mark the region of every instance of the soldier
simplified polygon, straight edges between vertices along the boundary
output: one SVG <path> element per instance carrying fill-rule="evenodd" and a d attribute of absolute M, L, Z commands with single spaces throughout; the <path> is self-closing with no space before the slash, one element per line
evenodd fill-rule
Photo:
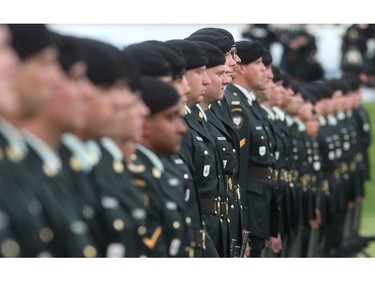
<path fill-rule="evenodd" d="M 185 134 L 181 150 L 180 155 L 188 165 L 189 169 L 194 177 L 195 182 L 199 192 L 200 205 L 207 233 L 205 256 L 227 256 L 229 253 L 227 219 L 226 221 L 227 207 L 225 188 L 222 178 L 222 163 L 216 149 L 216 144 L 209 133 L 208 127 L 202 128 L 207 125 L 206 120 L 198 120 L 192 113 L 191 108 L 195 108 L 196 104 L 202 101 L 202 96 L 206 91 L 206 87 L 211 82 L 206 73 L 206 65 L 208 62 L 207 54 L 195 43 L 187 40 L 169 40 L 167 42 L 179 48 L 183 53 L 185 57 L 187 65 L 186 70 L 186 76 L 191 90 L 187 95 L 187 105 L 185 106 L 186 114 L 184 118 L 189 128 L 187 134 Z"/>
<path fill-rule="evenodd" d="M 263 86 L 262 81 L 265 75 L 266 69 L 262 61 L 262 56 L 264 52 L 263 46 L 259 43 L 252 43 L 248 41 L 240 41 L 235 43 L 238 53 L 241 58 L 241 62 L 238 66 L 236 77 L 233 81 L 233 84 L 228 85 L 225 91 L 228 103 L 230 106 L 233 122 L 240 136 L 240 147 L 241 163 L 247 162 L 245 169 L 248 173 L 243 173 L 244 177 L 240 179 L 240 186 L 246 189 L 247 219 L 247 226 L 250 233 L 250 243 L 251 251 L 250 255 L 254 257 L 260 257 L 261 251 L 265 246 L 265 240 L 271 235 L 277 236 L 277 233 L 271 233 L 271 215 L 272 182 L 273 152 L 270 148 L 266 131 L 264 127 L 263 118 L 258 111 L 261 110 L 253 92 Z M 278 214 L 274 214 L 276 218 Z"/>
<path fill-rule="evenodd" d="M 86 104 L 85 112 L 86 124 L 71 134 L 65 134 L 63 138 L 63 144 L 60 148 L 60 152 L 64 160 L 64 171 L 71 191 L 79 202 L 83 214 L 88 221 L 100 247 L 100 256 L 113 257 L 137 257 L 145 255 L 145 248 L 142 240 L 147 228 L 146 221 L 146 214 L 140 194 L 131 182 L 131 176 L 125 168 L 125 159 L 120 147 L 121 143 L 137 136 L 142 125 L 144 117 L 148 113 L 136 92 L 135 83 L 130 75 L 125 71 L 125 67 L 132 68 L 129 64 L 125 65 L 122 63 L 120 50 L 109 44 L 92 39 L 80 38 L 76 42 L 84 55 L 83 60 L 87 66 L 87 85 L 92 93 Z"/>
<path fill-rule="evenodd" d="M 155 78 L 145 78 L 141 80 L 144 103 L 150 108 L 150 116 L 146 118 L 143 130 L 142 138 L 136 146 L 137 150 L 137 157 L 134 163 L 143 169 L 133 172 L 133 181 L 138 187 L 145 201 L 149 224 L 148 231 L 143 241 L 147 248 L 148 255 L 156 257 L 179 257 L 186 256 L 186 247 L 190 246 L 190 240 L 187 224 L 190 223 L 186 218 L 186 207 L 184 199 L 183 187 L 183 183 L 166 169 L 159 157 L 170 155 L 179 151 L 182 136 L 186 131 L 186 127 L 180 116 L 179 95 L 171 86 Z M 176 188 L 179 192 L 172 190 Z"/>
<path fill-rule="evenodd" d="M 61 240 L 54 236 L 51 227 L 51 223 L 48 219 L 48 207 L 42 203 L 42 199 L 39 193 L 43 181 L 38 181 L 37 176 L 31 172 L 27 164 L 30 154 L 30 149 L 26 144 L 23 137 L 18 128 L 38 113 L 43 105 L 55 92 L 57 88 L 61 86 L 58 81 L 63 77 L 57 61 L 57 50 L 53 45 L 45 25 L 9 25 L 13 40 L 13 46 L 22 62 L 16 75 L 15 92 L 15 97 L 19 97 L 19 103 L 15 112 L 8 111 L 3 121 L 7 120 L 3 131 L 3 136 L 10 142 L 4 144 L 7 158 L 9 162 L 9 167 L 6 186 L 15 186 L 8 197 L 11 204 L 13 196 L 18 197 L 17 208 L 14 218 L 11 214 L 10 219 L 18 237 L 18 241 L 7 240 L 4 246 L 4 256 L 16 255 L 31 257 L 42 256 L 61 255 Z M 62 210 L 58 210 L 59 216 L 62 217 Z"/>

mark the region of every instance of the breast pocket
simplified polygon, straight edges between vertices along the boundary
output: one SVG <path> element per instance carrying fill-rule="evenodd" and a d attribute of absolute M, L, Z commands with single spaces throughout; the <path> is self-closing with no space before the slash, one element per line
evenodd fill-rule
<path fill-rule="evenodd" d="M 265 159 L 269 157 L 268 141 L 267 136 L 264 130 L 257 127 L 259 129 L 254 130 L 252 133 L 252 144 L 251 153 L 255 160 L 256 159 L 261 160 Z"/>

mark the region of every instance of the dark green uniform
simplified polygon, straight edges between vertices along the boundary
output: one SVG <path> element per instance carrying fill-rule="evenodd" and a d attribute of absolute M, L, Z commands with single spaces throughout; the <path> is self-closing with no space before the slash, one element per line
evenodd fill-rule
<path fill-rule="evenodd" d="M 133 182 L 139 189 L 144 199 L 148 221 L 148 227 L 143 242 L 146 246 L 147 256 L 158 257 L 187 257 L 187 249 L 190 245 L 191 239 L 189 236 L 188 225 L 189 221 L 186 221 L 186 207 L 183 190 L 183 184 L 180 179 L 166 169 L 159 157 L 149 150 L 141 145 L 137 145 L 137 158 L 133 163 L 139 167 L 143 167 L 142 171 L 133 174 Z"/>
<path fill-rule="evenodd" d="M 6 257 L 29 257 L 50 256 L 54 256 L 53 238 L 50 234 L 50 229 L 44 216 L 43 207 L 33 191 L 32 185 L 37 185 L 32 175 L 29 171 L 23 164 L 28 150 L 21 134 L 11 125 L 4 120 L 0 121 L 0 149 L 1 153 L 0 164 L 1 179 L 0 184 L 0 204 L 1 220 L 0 235 L 1 251 L 0 255 Z M 20 183 L 27 180 L 28 185 Z"/>
<path fill-rule="evenodd" d="M 98 253 L 98 247 L 95 242 L 83 217 L 78 206 L 71 196 L 63 181 L 61 169 L 61 163 L 56 153 L 47 146 L 39 139 L 30 133 L 25 133 L 25 138 L 29 147 L 29 152 L 27 157 L 23 163 L 24 167 L 31 173 L 33 182 L 25 178 L 21 179 L 19 183 L 32 189 L 36 197 L 40 203 L 49 228 L 45 233 L 46 239 L 52 239 L 53 249 L 53 256 L 72 257 L 95 257 Z"/>
<path fill-rule="evenodd" d="M 146 213 L 141 198 L 140 194 L 135 186 L 131 184 L 131 176 L 125 169 L 125 165 L 122 154 L 117 145 L 110 138 L 103 138 L 97 143 L 89 140 L 86 144 L 95 163 L 94 167 L 88 176 L 91 183 L 95 191 L 97 199 L 100 203 L 99 216 L 99 222 L 105 237 L 105 256 L 114 257 L 137 257 L 147 255 L 146 250 L 143 244 L 143 235 L 146 233 L 147 221 Z"/>
<path fill-rule="evenodd" d="M 189 108 L 187 114 L 184 118 L 190 133 L 184 135 L 182 145 L 182 150 L 180 154 L 183 159 L 187 159 L 191 158 L 191 163 L 192 173 L 198 189 L 201 208 L 207 232 L 211 238 L 215 246 L 216 251 L 219 256 L 224 257 L 229 255 L 229 238 L 227 218 L 228 212 L 228 203 L 226 200 L 226 193 L 223 179 L 222 167 L 222 163 L 216 149 L 216 145 L 209 132 L 209 128 L 204 128 L 207 124 L 198 119 L 198 116 L 193 116 Z M 210 256 L 216 256 L 211 250 L 208 254 Z M 182 155 L 186 153 L 192 155 Z"/>
<path fill-rule="evenodd" d="M 271 229 L 275 229 L 271 225 L 271 217 L 277 217 L 279 214 L 271 214 L 272 209 L 271 204 L 273 185 L 272 178 L 273 176 L 272 169 L 274 161 L 274 156 L 269 144 L 267 133 L 264 127 L 263 118 L 259 112 L 259 104 L 244 93 L 245 89 L 241 89 L 230 83 L 226 88 L 225 93 L 232 115 L 232 120 L 239 135 L 240 139 L 240 157 L 243 158 L 240 162 L 246 164 L 244 176 L 240 178 L 240 186 L 246 190 L 247 226 L 250 233 L 250 245 L 253 249 L 253 256 L 260 256 L 261 249 L 264 248 L 264 241 L 271 235 L 277 235 L 277 233 L 271 233 Z"/>
<path fill-rule="evenodd" d="M 204 257 L 204 253 L 206 249 L 206 233 L 199 202 L 198 191 L 193 177 L 186 162 L 177 154 L 173 154 L 168 157 L 163 157 L 162 160 L 165 166 L 171 173 L 175 173 L 176 177 L 180 178 L 180 179 L 183 184 L 183 189 L 182 191 L 186 206 L 186 218 L 189 234 L 190 242 L 187 251 L 188 257 Z"/>

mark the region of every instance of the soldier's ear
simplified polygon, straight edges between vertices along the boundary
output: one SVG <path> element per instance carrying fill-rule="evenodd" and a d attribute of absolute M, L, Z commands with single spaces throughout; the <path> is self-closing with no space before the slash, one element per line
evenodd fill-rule
<path fill-rule="evenodd" d="M 248 65 L 242 64 L 237 64 L 237 68 L 236 72 L 240 73 L 244 73 L 245 69 L 245 67 Z"/>

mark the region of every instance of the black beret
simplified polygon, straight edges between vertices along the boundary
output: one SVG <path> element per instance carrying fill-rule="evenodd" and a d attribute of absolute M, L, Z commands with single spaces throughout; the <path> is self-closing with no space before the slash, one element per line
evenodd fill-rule
<path fill-rule="evenodd" d="M 363 84 L 360 78 L 359 74 L 353 73 L 346 73 L 340 78 L 348 82 L 349 86 L 350 86 L 350 90 L 353 91 L 358 90 L 362 85 Z"/>
<path fill-rule="evenodd" d="M 272 64 L 273 60 L 272 56 L 269 50 L 265 49 L 264 48 L 264 52 L 262 58 L 263 64 L 266 66 L 268 66 Z"/>
<path fill-rule="evenodd" d="M 184 39 L 184 40 L 195 41 L 201 41 L 209 43 L 217 47 L 218 48 L 225 54 L 231 50 L 232 46 L 232 44 L 228 37 L 222 36 L 219 34 L 221 36 L 205 35 L 192 35 Z"/>
<path fill-rule="evenodd" d="M 301 94 L 301 95 L 305 102 L 310 102 L 314 104 L 315 104 L 316 100 L 315 96 L 314 98 L 313 87 L 310 85 L 312 84 L 304 83 L 302 84 L 300 84 L 299 91 Z"/>
<path fill-rule="evenodd" d="M 26 59 L 28 57 L 38 53 L 42 51 L 46 48 L 53 45 L 49 32 L 45 24 L 8 24 L 10 29 L 12 37 L 12 46 L 16 51 L 22 60 Z"/>
<path fill-rule="evenodd" d="M 285 85 L 285 80 L 283 79 L 283 86 L 286 88 L 290 86 L 294 93 L 295 96 L 296 94 L 300 93 L 300 84 L 297 82 L 292 80 L 288 80 L 289 82 L 288 81 L 288 86 L 285 86 L 284 83 Z"/>
<path fill-rule="evenodd" d="M 195 43 L 199 45 L 204 51 L 206 54 L 208 58 L 208 62 L 206 66 L 208 68 L 214 67 L 220 65 L 224 65 L 226 60 L 225 55 L 215 46 L 209 43 L 201 41 L 195 41 Z"/>
<path fill-rule="evenodd" d="M 270 67 L 272 68 L 273 76 L 274 76 L 273 78 L 273 82 L 276 83 L 283 80 L 283 77 L 281 72 L 279 68 L 273 65 Z"/>
<path fill-rule="evenodd" d="M 119 49 L 112 45 L 98 40 L 86 38 L 77 38 L 77 41 L 81 49 L 83 54 L 83 58 L 87 65 L 87 75 L 89 79 L 93 84 L 110 86 L 118 80 L 121 79 L 127 79 L 123 66 L 121 62 L 121 53 Z"/>
<path fill-rule="evenodd" d="M 247 41 L 248 40 L 245 40 L 241 41 L 237 41 L 236 44 L 237 53 L 240 58 L 241 58 L 241 63 L 239 64 L 248 64 L 254 61 L 263 56 L 264 52 L 264 48 L 261 43 L 257 41 L 253 42 Z"/>
<path fill-rule="evenodd" d="M 284 70 L 280 69 L 282 75 L 283 85 L 284 88 L 289 88 L 287 87 L 291 86 L 292 82 L 291 76 Z M 297 83 L 294 83 L 294 85 L 292 85 L 292 87 L 293 89 L 293 86 L 296 87 L 297 87 Z M 294 89 L 293 90 L 294 92 Z"/>
<path fill-rule="evenodd" d="M 175 79 L 182 76 L 186 68 L 186 61 L 181 51 L 177 48 L 171 45 L 161 41 L 154 40 L 150 40 L 148 41 L 144 41 L 139 44 L 141 44 L 146 45 L 154 49 L 160 53 L 166 60 L 169 64 L 171 68 L 172 72 L 173 79 Z"/>
<path fill-rule="evenodd" d="M 341 90 L 343 94 L 346 94 L 349 90 L 350 92 L 350 86 L 348 82 L 342 79 L 340 79 L 334 78 L 336 79 L 331 79 L 327 82 L 330 87 L 331 87 L 333 92 L 338 91 L 336 90 Z"/>
<path fill-rule="evenodd" d="M 142 76 L 140 79 L 141 85 L 142 97 L 144 102 L 150 110 L 150 114 L 152 115 L 164 110 L 170 107 L 177 105 L 179 102 L 180 97 L 177 91 L 170 85 L 154 77 L 148 76 Z"/>
<path fill-rule="evenodd" d="M 50 32 L 50 36 L 51 36 L 53 42 L 55 43 L 59 50 L 59 55 L 58 59 L 61 66 L 65 72 L 69 71 L 70 68 L 76 63 L 80 61 L 83 61 L 83 52 L 82 54 L 80 47 L 79 49 L 78 43 L 75 37 L 66 35 L 59 34 L 55 32 Z"/>
<path fill-rule="evenodd" d="M 236 44 L 236 43 L 232 34 L 228 31 L 222 28 L 206 27 L 208 28 L 203 28 L 198 30 L 191 34 L 192 35 L 210 35 L 221 34 L 221 36 L 223 36 L 227 37 L 230 41 L 232 46 L 235 46 Z"/>
<path fill-rule="evenodd" d="M 146 75 L 158 77 L 161 76 L 172 76 L 172 69 L 166 58 L 157 50 L 148 45 L 140 43 L 136 43 L 128 46 L 123 49 L 122 53 L 124 53 L 128 56 L 133 57 L 136 63 L 141 75 Z"/>
<path fill-rule="evenodd" d="M 169 40 L 165 42 L 178 48 L 183 54 L 185 58 L 186 62 L 186 70 L 188 70 L 200 67 L 207 65 L 208 61 L 207 55 L 206 54 L 199 45 L 198 45 L 194 42 L 186 40 L 180 39 L 172 39 L 174 40 Z"/>

